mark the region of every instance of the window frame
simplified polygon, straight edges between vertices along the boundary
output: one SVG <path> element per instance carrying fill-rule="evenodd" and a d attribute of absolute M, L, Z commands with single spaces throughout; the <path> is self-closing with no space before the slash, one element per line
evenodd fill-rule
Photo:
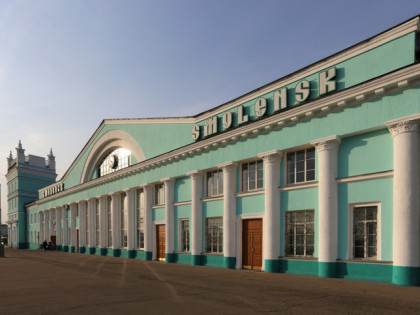
<path fill-rule="evenodd" d="M 223 232 L 223 218 L 222 216 L 219 216 L 215 217 L 209 217 L 205 218 L 205 253 L 208 254 L 222 255 L 224 253 L 223 242 L 224 237 Z M 221 236 L 221 244 L 220 241 L 220 237 L 218 233 L 216 236 L 216 245 L 217 249 L 216 251 L 210 250 L 211 251 L 208 250 L 209 246 L 208 247 L 209 235 L 209 221 L 211 220 L 220 220 L 221 222 L 221 229 L 219 226 L 219 231 L 221 230 L 222 235 Z M 213 246 L 210 247 L 213 248 Z M 220 249 L 221 246 L 221 251 Z"/>
<path fill-rule="evenodd" d="M 289 210 L 284 212 L 284 242 L 283 247 L 284 257 L 293 258 L 293 257 L 304 258 L 315 258 L 315 248 L 316 242 L 315 238 L 316 236 L 315 230 L 316 220 L 316 216 L 315 209 L 303 209 L 301 210 Z M 287 230 L 288 221 L 287 214 L 295 214 L 299 212 L 305 212 L 305 222 L 298 224 L 300 225 L 304 225 L 304 255 L 296 255 L 296 228 L 297 224 L 294 221 L 294 238 L 293 245 L 294 247 L 293 254 L 288 254 L 286 248 L 288 245 L 287 241 L 288 237 L 288 228 Z M 311 246 L 306 243 L 307 235 L 312 235 L 306 233 L 306 226 L 308 222 L 306 222 L 306 212 L 313 212 L 313 255 L 306 255 L 307 246 Z"/>
<path fill-rule="evenodd" d="M 119 197 L 120 201 L 119 213 L 120 238 L 120 244 L 119 244 L 121 249 L 127 249 L 128 245 L 128 210 L 126 202 L 128 198 L 128 194 L 126 192 L 122 192 Z"/>
<path fill-rule="evenodd" d="M 381 242 L 381 202 L 367 202 L 365 203 L 359 203 L 349 204 L 348 219 L 348 259 L 358 261 L 381 261 L 382 259 Z M 377 219 L 376 224 L 377 222 L 376 241 L 377 239 L 376 246 L 376 258 L 354 258 L 354 242 L 353 223 L 354 209 L 364 207 L 376 207 L 377 211 Z"/>
<path fill-rule="evenodd" d="M 259 158 L 260 159 L 255 159 L 247 161 L 244 161 L 240 163 L 239 171 L 240 187 L 240 192 L 243 193 L 251 192 L 260 190 L 264 189 L 264 163 L 263 159 Z M 255 163 L 255 188 L 249 189 L 250 185 L 249 167 L 251 163 Z M 248 169 L 247 176 L 247 189 L 244 189 L 244 165 L 247 165 Z M 258 175 L 258 165 L 260 162 L 262 166 L 261 171 L 262 176 L 259 180 Z M 258 187 L 258 182 L 261 182 L 261 187 Z"/>
<path fill-rule="evenodd" d="M 180 218 L 178 224 L 178 235 L 178 251 L 184 253 L 190 253 L 191 251 L 191 222 L 189 218 Z M 184 232 L 185 234 L 183 227 L 184 229 L 184 222 L 188 222 L 188 232 L 187 243 L 188 245 L 187 250 L 184 250 Z"/>
<path fill-rule="evenodd" d="M 205 194 L 206 198 L 216 197 L 221 196 L 223 196 L 224 178 L 223 169 L 219 168 L 218 169 L 214 169 L 206 171 L 205 176 Z M 210 175 L 209 177 L 210 174 L 212 178 L 212 182 L 216 181 L 216 193 L 214 194 L 212 193 L 214 185 L 211 186 L 211 190 L 210 192 L 209 185 L 209 181 Z M 214 174 L 217 174 L 217 177 L 214 176 Z M 221 183 L 220 181 L 221 178 Z"/>
<path fill-rule="evenodd" d="M 286 185 L 296 185 L 314 182 L 316 181 L 316 171 L 317 159 L 316 157 L 317 153 L 315 147 L 311 146 L 307 147 L 299 148 L 285 152 L 284 159 L 284 181 Z M 304 180 L 298 182 L 296 181 L 297 177 L 297 163 L 296 159 L 297 157 L 297 153 L 301 151 L 304 151 L 305 156 L 304 159 Z M 308 171 L 307 164 L 308 159 L 307 158 L 307 151 L 309 150 L 314 152 L 314 169 L 313 167 L 314 174 L 314 178 L 309 180 L 307 180 L 307 173 Z M 293 183 L 289 182 L 289 167 L 288 158 L 290 154 L 294 154 L 294 181 Z"/>
<path fill-rule="evenodd" d="M 135 243 L 136 249 L 140 250 L 144 250 L 145 244 L 145 214 L 146 210 L 145 203 L 145 192 L 143 188 L 141 188 L 136 190 L 136 199 L 135 218 L 136 230 L 135 239 Z M 141 216 L 142 211 L 143 209 L 143 216 Z M 144 194 L 142 199 L 141 194 Z M 141 219 L 143 219 L 143 222 L 141 222 Z M 143 228 L 141 224 L 141 223 L 143 223 Z M 143 199 L 143 204 L 141 201 Z M 139 240 L 142 239 L 142 242 Z"/>
<path fill-rule="evenodd" d="M 112 198 L 111 196 L 107 196 L 106 201 L 106 222 L 107 238 L 106 242 L 107 246 L 107 248 L 111 248 L 113 243 L 112 232 L 112 207 L 111 209 Z"/>
<path fill-rule="evenodd" d="M 158 183 L 154 185 L 153 192 L 154 198 L 153 196 L 154 205 L 158 206 L 159 205 L 165 205 L 165 184 L 163 183 Z"/>

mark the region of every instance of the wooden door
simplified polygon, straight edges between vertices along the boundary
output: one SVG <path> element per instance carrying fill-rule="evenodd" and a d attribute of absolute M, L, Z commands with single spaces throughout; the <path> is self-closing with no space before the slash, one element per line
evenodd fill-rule
<path fill-rule="evenodd" d="M 261 270 L 262 264 L 262 219 L 252 219 L 250 220 L 243 220 L 243 233 L 242 241 L 243 239 L 242 252 L 242 264 L 244 269 Z"/>
<path fill-rule="evenodd" d="M 166 240 L 165 235 L 165 225 L 157 225 L 156 227 L 156 231 L 157 241 L 156 239 L 157 245 L 157 260 L 164 261 L 165 261 L 165 245 Z"/>
<path fill-rule="evenodd" d="M 56 247 L 56 237 L 57 236 L 53 235 L 49 238 L 51 238 L 51 242 L 53 245 L 54 250 Z"/>

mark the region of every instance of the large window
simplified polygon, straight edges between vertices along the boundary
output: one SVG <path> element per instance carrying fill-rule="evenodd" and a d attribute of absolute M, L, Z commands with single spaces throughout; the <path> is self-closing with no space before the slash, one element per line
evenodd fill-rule
<path fill-rule="evenodd" d="M 131 151 L 126 149 L 120 148 L 118 148 L 110 153 L 108 156 L 106 156 L 98 168 L 98 177 L 100 177 L 114 172 L 127 167 L 130 165 L 130 161 Z"/>
<path fill-rule="evenodd" d="M 95 232 L 96 247 L 100 247 L 100 218 L 99 203 L 99 199 L 96 199 L 95 216 L 95 220 L 96 234 Z"/>
<path fill-rule="evenodd" d="M 314 256 L 314 210 L 305 210 L 303 211 L 290 211 L 286 212 L 286 224 L 285 247 L 285 256 Z"/>
<path fill-rule="evenodd" d="M 162 183 L 155 185 L 154 194 L 154 204 L 156 205 L 160 205 L 165 203 L 165 191 L 164 184 Z"/>
<path fill-rule="evenodd" d="M 189 220 L 181 220 L 181 251 L 184 252 L 189 252 L 190 250 L 190 224 Z"/>
<path fill-rule="evenodd" d="M 136 247 L 139 249 L 144 249 L 144 238 L 145 218 L 144 219 L 145 212 L 145 207 L 144 190 L 142 189 L 138 189 L 136 195 Z"/>
<path fill-rule="evenodd" d="M 108 247 L 112 247 L 112 210 L 111 206 L 112 200 L 111 196 L 108 196 L 106 204 L 107 215 L 107 219 L 106 223 L 107 227 L 107 245 Z"/>
<path fill-rule="evenodd" d="M 353 209 L 353 257 L 357 259 L 376 259 L 377 255 L 377 206 L 370 206 L 368 207 L 357 207 Z"/>
<path fill-rule="evenodd" d="M 315 179 L 315 151 L 314 147 L 309 149 L 292 152 L 287 154 L 287 183 L 290 184 L 302 182 L 310 181 Z"/>
<path fill-rule="evenodd" d="M 207 197 L 215 196 L 224 194 L 223 193 L 223 171 L 221 170 L 217 170 L 213 171 L 207 172 L 206 177 L 206 181 L 207 185 L 206 189 L 207 193 Z"/>
<path fill-rule="evenodd" d="M 263 188 L 263 161 L 261 160 L 241 164 L 242 186 L 242 191 L 244 192 L 257 189 Z"/>
<path fill-rule="evenodd" d="M 212 218 L 206 218 L 206 252 L 211 253 L 223 253 L 223 217 L 216 217 Z"/>
<path fill-rule="evenodd" d="M 127 209 L 126 200 L 127 196 L 125 192 L 121 194 L 120 203 L 120 223 L 121 229 L 120 246 L 121 248 L 125 248 L 127 247 L 128 237 L 127 229 L 128 225 L 128 213 Z"/>

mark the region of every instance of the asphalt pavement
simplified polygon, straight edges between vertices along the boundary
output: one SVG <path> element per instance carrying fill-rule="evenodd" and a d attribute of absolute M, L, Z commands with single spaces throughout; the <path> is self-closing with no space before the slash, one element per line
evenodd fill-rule
<path fill-rule="evenodd" d="M 15 313 L 38 314 L 63 313 L 74 314 L 120 314 L 124 313 L 145 314 L 216 314 L 303 313 L 318 314 L 349 313 L 353 314 L 370 313 L 384 314 L 399 313 L 413 314 L 420 313 L 420 287 L 403 287 L 385 283 L 339 279 L 325 279 L 316 277 L 223 269 L 157 262 L 50 251 L 5 249 L 5 258 L 0 258 L 0 314 L 11 314 Z"/>

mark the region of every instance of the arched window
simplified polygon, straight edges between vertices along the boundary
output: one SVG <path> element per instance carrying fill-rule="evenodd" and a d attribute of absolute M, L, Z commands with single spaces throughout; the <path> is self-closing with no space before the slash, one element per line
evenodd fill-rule
<path fill-rule="evenodd" d="M 106 156 L 98 168 L 98 177 L 101 177 L 127 167 L 130 165 L 130 161 L 131 151 L 123 148 L 116 149 Z"/>

